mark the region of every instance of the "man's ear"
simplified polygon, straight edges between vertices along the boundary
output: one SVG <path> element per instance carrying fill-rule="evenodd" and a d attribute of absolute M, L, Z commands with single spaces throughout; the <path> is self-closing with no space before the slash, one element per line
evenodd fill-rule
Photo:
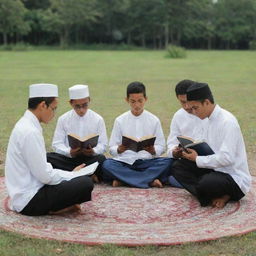
<path fill-rule="evenodd" d="M 46 108 L 47 106 L 45 102 L 46 101 L 44 101 L 40 102 L 37 106 L 38 111 L 39 110 L 42 110 Z"/>
<path fill-rule="evenodd" d="M 205 101 L 204 101 L 208 107 L 209 103 L 210 105 L 210 100 L 209 99 L 205 99 Z"/>
<path fill-rule="evenodd" d="M 128 104 L 129 102 L 129 98 L 127 97 L 126 96 L 125 100 Z"/>

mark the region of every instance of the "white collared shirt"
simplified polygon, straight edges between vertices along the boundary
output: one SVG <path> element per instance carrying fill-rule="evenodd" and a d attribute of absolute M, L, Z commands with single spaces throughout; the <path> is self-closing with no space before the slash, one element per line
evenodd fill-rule
<path fill-rule="evenodd" d="M 126 112 L 116 118 L 112 132 L 110 140 L 110 153 L 115 159 L 129 164 L 133 164 L 136 160 L 141 159 L 150 159 L 154 157 L 148 152 L 144 150 L 137 152 L 127 150 L 120 154 L 118 154 L 117 150 L 118 146 L 122 144 L 122 136 L 131 136 L 139 139 L 142 137 L 151 135 L 156 136 L 155 144 L 154 145 L 156 153 L 156 156 L 160 156 L 164 152 L 165 148 L 165 140 L 160 121 L 157 117 L 148 111 L 144 110 L 141 115 L 137 116 L 133 115 L 131 111 Z"/>
<path fill-rule="evenodd" d="M 70 157 L 70 151 L 71 149 L 68 142 L 67 134 L 75 134 L 80 137 L 84 137 L 93 134 L 99 135 L 99 138 L 97 146 L 93 148 L 95 154 L 103 154 L 106 150 L 108 141 L 107 136 L 106 130 L 105 123 L 102 117 L 98 114 L 90 109 L 88 109 L 85 115 L 81 117 L 73 110 L 68 111 L 59 117 L 55 131 L 53 139 L 52 146 L 56 153 L 58 153 Z"/>
<path fill-rule="evenodd" d="M 179 143 L 177 139 L 177 136 L 186 136 L 191 138 L 195 140 L 197 140 L 201 139 L 203 131 L 203 127 L 208 120 L 205 119 L 203 120 L 192 114 L 190 114 L 182 108 L 181 107 L 173 116 L 170 126 L 170 132 L 167 141 L 167 156 L 169 157 L 173 157 L 172 152 L 176 146 L 178 146 Z"/>
<path fill-rule="evenodd" d="M 82 175 L 77 172 L 69 172 L 57 169 L 53 169 L 51 164 L 46 161 L 46 152 L 44 140 L 42 133 L 42 129 L 38 119 L 31 111 L 27 110 L 24 115 L 16 124 L 11 134 L 7 150 L 5 169 L 5 182 L 10 199 L 10 208 L 18 212 L 22 211 L 22 210 L 44 184 L 53 185 L 58 184 L 64 180 L 68 180 Z"/>
<path fill-rule="evenodd" d="M 234 180 L 238 185 L 244 194 L 248 192 L 250 188 L 251 184 L 251 177 L 248 166 L 246 153 L 245 146 L 242 134 L 238 123 L 236 118 L 229 112 L 216 105 L 214 109 L 209 118 L 208 127 L 204 133 L 204 140 L 208 143 L 215 153 L 215 154 L 207 156 L 198 156 L 196 159 L 196 163 L 199 168 L 209 168 L 218 171 L 222 172 L 227 173 L 232 176 Z"/>

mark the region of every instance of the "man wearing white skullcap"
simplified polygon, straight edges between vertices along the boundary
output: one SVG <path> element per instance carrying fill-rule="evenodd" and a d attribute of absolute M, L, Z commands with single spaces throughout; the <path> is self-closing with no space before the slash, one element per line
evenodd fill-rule
<path fill-rule="evenodd" d="M 91 176 L 95 183 L 101 181 L 101 165 L 106 158 L 103 154 L 106 150 L 107 144 L 108 143 L 107 138 L 105 123 L 102 117 L 98 114 L 90 109 L 89 108 L 90 100 L 89 89 L 87 85 L 78 85 L 75 85 L 69 88 L 69 92 L 70 104 L 72 109 L 59 117 L 55 131 L 52 144 L 53 148 L 56 151 L 47 154 L 47 159 L 54 167 L 71 171 L 76 166 L 83 163 L 88 165 L 98 161 L 99 165 L 94 175 Z M 68 140 L 68 134 L 74 134 L 82 138 L 94 134 L 99 135 L 97 144 L 95 147 L 83 148 L 78 147 L 76 148 L 70 148 Z"/>
<path fill-rule="evenodd" d="M 34 84 L 29 87 L 29 93 L 28 108 L 22 118 L 16 124 L 11 134 L 7 150 L 5 170 L 5 182 L 10 199 L 9 204 L 11 210 L 32 216 L 50 214 L 57 214 L 72 210 L 79 210 L 81 203 L 91 200 L 91 192 L 93 189 L 93 183 L 90 177 L 84 175 L 82 171 L 78 171 L 84 166 L 78 166 L 75 172 L 68 172 L 64 170 L 54 169 L 51 164 L 46 162 L 46 153 L 44 140 L 40 123 L 49 123 L 54 116 L 57 107 L 58 87 L 52 84 Z"/>

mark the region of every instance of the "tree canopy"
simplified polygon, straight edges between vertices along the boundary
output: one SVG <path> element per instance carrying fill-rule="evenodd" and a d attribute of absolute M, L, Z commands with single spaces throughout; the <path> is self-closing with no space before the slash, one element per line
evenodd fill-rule
<path fill-rule="evenodd" d="M 170 43 L 190 48 L 218 48 L 223 49 L 236 48 L 247 49 L 250 41 L 256 40 L 256 0 L 250 0 L 11 0 L 0 0 L 0 43 L 5 44 L 9 42 L 14 43 L 21 40 L 27 43 L 35 45 L 54 45 L 58 44 L 64 47 L 70 44 L 93 44 L 97 43 L 114 44 L 131 44 L 139 46 L 155 48 L 164 48 Z"/>

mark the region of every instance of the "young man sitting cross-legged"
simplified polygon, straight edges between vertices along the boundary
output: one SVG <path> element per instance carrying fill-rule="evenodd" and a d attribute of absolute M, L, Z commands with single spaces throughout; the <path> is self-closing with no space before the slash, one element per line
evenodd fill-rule
<path fill-rule="evenodd" d="M 140 188 L 159 187 L 163 187 L 163 183 L 166 182 L 170 169 L 173 160 L 169 158 L 163 158 L 159 157 L 165 150 L 165 140 L 160 121 L 156 116 L 144 109 L 147 99 L 145 86 L 139 82 L 133 82 L 128 85 L 126 101 L 130 106 L 131 110 L 124 113 L 116 118 L 110 140 L 110 152 L 114 158 L 105 160 L 103 164 L 103 181 L 112 182 L 112 186 L 118 186 L 123 183 L 131 186 Z M 137 152 L 131 150 L 122 144 L 122 136 L 131 136 L 138 139 L 151 135 L 156 137 L 154 145 L 148 146 Z"/>
<path fill-rule="evenodd" d="M 214 152 L 214 154 L 203 156 L 199 156 L 195 150 L 188 149 L 189 153 L 183 152 L 182 155 L 183 159 L 176 160 L 172 167 L 172 174 L 180 184 L 197 198 L 202 206 L 212 205 L 214 207 L 223 208 L 228 201 L 238 201 L 249 191 L 251 183 L 251 176 L 248 169 L 247 158 L 243 137 L 238 123 L 235 117 L 229 112 L 223 109 L 218 105 L 214 103 L 214 99 L 208 84 L 196 82 L 187 89 L 187 100 L 194 114 L 201 119 L 207 118 L 208 122 L 203 131 L 201 139 L 207 142 Z"/>

